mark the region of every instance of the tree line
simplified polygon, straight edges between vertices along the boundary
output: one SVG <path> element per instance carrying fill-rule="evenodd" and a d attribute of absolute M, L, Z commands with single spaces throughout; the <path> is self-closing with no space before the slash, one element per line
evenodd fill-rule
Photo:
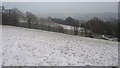
<path fill-rule="evenodd" d="M 52 20 L 60 24 L 69 25 L 69 26 L 73 26 L 75 34 L 76 36 L 79 32 L 78 28 L 80 27 L 84 28 L 83 32 L 85 33 L 85 36 L 89 36 L 97 34 L 102 35 L 110 35 L 114 37 L 118 37 L 120 34 L 120 32 L 118 32 L 118 20 L 108 21 L 106 21 L 106 22 L 97 17 L 93 17 L 93 18 L 87 21 L 85 21 L 75 20 L 74 18 L 70 17 L 69 17 L 64 20 L 55 18 L 53 19 Z M 82 35 L 82 30 L 80 31 L 81 33 Z"/>
<path fill-rule="evenodd" d="M 64 32 L 64 28 L 63 27 L 58 25 L 49 18 L 43 19 L 45 18 L 39 18 L 34 14 L 30 12 L 26 12 L 24 13 L 16 8 L 10 9 L 5 9 L 4 5 L 2 8 L 2 25 L 7 25 L 18 26 L 28 28 L 40 29 L 50 31 L 58 32 L 63 33 Z"/>
<path fill-rule="evenodd" d="M 57 24 L 60 24 L 72 26 L 74 34 L 74 35 L 78 35 L 80 33 L 81 35 L 85 34 L 85 36 L 94 37 L 92 36 L 96 34 L 103 35 L 110 35 L 114 37 L 118 37 L 120 34 L 120 32 L 118 32 L 118 20 L 112 21 L 106 21 L 106 22 L 102 20 L 97 17 L 93 17 L 93 18 L 87 21 L 78 20 L 71 17 L 67 17 L 65 20 L 57 18 L 53 18 L 49 17 L 45 19 L 46 18 L 40 18 L 38 17 L 34 14 L 30 12 L 26 12 L 24 13 L 16 8 L 10 9 L 5 9 L 4 5 L 2 8 L 2 24 L 4 25 L 8 25 L 17 26 L 29 28 L 40 29 L 44 30 L 57 32 L 66 33 L 66 31 L 70 31 L 65 29 L 61 26 Z M 79 29 L 79 28 L 84 28 L 80 30 Z"/>

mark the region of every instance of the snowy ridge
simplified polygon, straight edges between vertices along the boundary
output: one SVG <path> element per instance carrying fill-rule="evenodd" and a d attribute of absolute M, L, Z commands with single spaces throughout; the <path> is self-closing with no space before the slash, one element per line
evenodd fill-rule
<path fill-rule="evenodd" d="M 76 36 L 64 34 L 52 32 L 39 30 L 25 28 L 10 26 L 3 26 L 2 31 L 3 29 L 2 36 L 2 43 L 3 47 L 2 56 L 3 56 L 2 61 L 3 66 L 47 66 L 45 65 L 52 66 L 67 66 L 65 65 L 74 66 L 84 66 L 88 65 L 97 66 L 114 66 L 118 65 L 118 43 L 116 42 L 104 40 L 87 38 L 85 37 Z"/>

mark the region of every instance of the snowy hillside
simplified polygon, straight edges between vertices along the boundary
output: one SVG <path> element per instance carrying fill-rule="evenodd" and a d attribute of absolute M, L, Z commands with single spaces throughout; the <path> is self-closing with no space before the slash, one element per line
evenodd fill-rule
<path fill-rule="evenodd" d="M 2 25 L 0 25 L 0 68 L 2 65 Z"/>
<path fill-rule="evenodd" d="M 118 43 L 116 42 L 104 40 L 94 39 L 83 37 L 70 35 L 58 33 L 45 31 L 32 29 L 18 27 L 10 26 L 3 26 L 2 29 L 2 43 L 2 64 L 5 66 L 24 66 L 22 65 L 29 66 L 47 66 L 45 65 L 52 66 L 67 66 L 65 65 L 74 66 L 83 66 L 87 65 L 102 66 L 107 66 L 118 65 Z M 1 36 L 1 32 L 0 34 Z"/>

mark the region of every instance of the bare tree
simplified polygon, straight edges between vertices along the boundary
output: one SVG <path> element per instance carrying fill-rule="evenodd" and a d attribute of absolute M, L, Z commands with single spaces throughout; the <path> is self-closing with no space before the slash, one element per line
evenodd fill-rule
<path fill-rule="evenodd" d="M 30 12 L 26 12 L 26 16 L 28 24 L 28 28 L 31 28 L 31 24 L 36 24 L 37 25 L 38 24 L 38 20 L 36 15 L 35 15 Z"/>

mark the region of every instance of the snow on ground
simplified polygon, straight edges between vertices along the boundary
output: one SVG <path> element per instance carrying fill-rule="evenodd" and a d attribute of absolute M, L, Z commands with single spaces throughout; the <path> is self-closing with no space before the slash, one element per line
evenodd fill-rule
<path fill-rule="evenodd" d="M 61 26 L 65 29 L 71 30 L 72 27 L 68 25 L 58 24 Z"/>
<path fill-rule="evenodd" d="M 60 24 L 59 25 L 61 26 L 65 29 L 69 30 L 73 30 L 73 26 L 66 25 Z M 78 30 L 80 30 L 84 28 L 78 27 Z"/>
<path fill-rule="evenodd" d="M 1 68 L 2 64 L 2 25 L 0 25 L 0 68 Z"/>
<path fill-rule="evenodd" d="M 118 65 L 118 43 L 116 42 L 104 40 L 97 39 L 93 39 L 84 37 L 70 35 L 58 33 L 45 31 L 32 29 L 18 27 L 8 26 L 3 26 L 2 29 L 3 30 L 2 33 L 2 57 L 3 55 L 2 61 L 2 65 L 5 66 L 44 66 L 48 65 L 49 66 L 67 66 L 65 65 L 72 66 L 83 66 L 87 65 L 98 66 L 110 66 L 114 65 L 114 66 Z"/>

